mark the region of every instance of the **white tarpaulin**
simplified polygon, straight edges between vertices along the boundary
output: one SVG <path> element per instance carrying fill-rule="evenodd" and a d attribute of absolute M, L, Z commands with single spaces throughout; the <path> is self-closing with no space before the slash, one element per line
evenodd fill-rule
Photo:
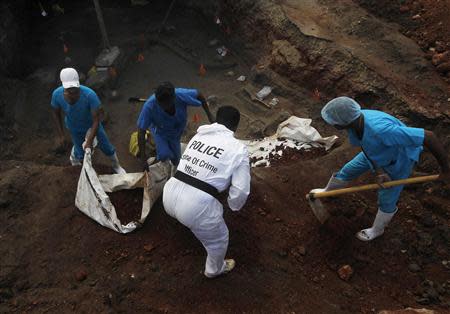
<path fill-rule="evenodd" d="M 280 157 L 283 153 L 283 149 L 287 147 L 302 150 L 300 149 L 308 150 L 312 148 L 324 147 L 328 151 L 336 141 L 338 137 L 334 135 L 329 137 L 323 138 L 317 130 L 311 126 L 312 120 L 292 116 L 280 124 L 275 134 L 269 137 L 258 140 L 244 141 L 249 151 L 250 158 L 257 161 L 252 163 L 252 167 L 261 166 L 269 166 L 270 162 L 269 159 L 270 155 L 278 154 Z"/>
<path fill-rule="evenodd" d="M 102 225 L 120 233 L 128 233 L 134 230 L 144 222 L 148 215 L 152 206 L 160 196 L 162 194 L 163 186 L 170 176 L 171 171 L 171 167 L 169 163 L 157 163 L 149 167 L 149 173 L 134 173 L 122 174 L 102 175 L 98 176 L 92 165 L 92 154 L 88 151 L 85 155 L 77 189 L 75 204 L 79 210 Z M 141 216 L 139 220 L 130 222 L 124 226 L 117 217 L 116 210 L 106 192 L 113 192 L 125 189 L 133 189 L 135 188 L 143 188 L 143 199 Z"/>

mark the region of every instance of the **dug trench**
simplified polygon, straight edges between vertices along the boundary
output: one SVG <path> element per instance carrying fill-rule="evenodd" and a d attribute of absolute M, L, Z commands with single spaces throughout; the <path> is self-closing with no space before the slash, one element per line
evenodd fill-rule
<path fill-rule="evenodd" d="M 43 83 L 42 72 L 16 83 L 26 89 L 25 95 L 9 98 L 21 108 L 14 116 L 17 125 L 8 124 L 8 139 L 2 138 L 0 189 L 1 224 L 0 235 L 0 312 L 94 312 L 98 313 L 149 312 L 162 313 L 181 312 L 370 313 L 385 309 L 400 309 L 406 307 L 425 307 L 444 313 L 448 310 L 450 293 L 449 270 L 450 265 L 449 188 L 438 183 L 406 187 L 399 204 L 399 211 L 383 237 L 369 243 L 359 242 L 354 236 L 355 232 L 370 225 L 376 212 L 376 192 L 368 192 L 331 199 L 324 203 L 332 212 L 331 220 L 321 227 L 310 209 L 304 195 L 312 188 L 324 186 L 330 175 L 357 152 L 343 141 L 329 152 L 298 153 L 290 151 L 273 161 L 272 167 L 252 169 L 251 194 L 245 207 L 239 212 L 224 211 L 230 234 L 228 256 L 236 259 L 237 265 L 232 274 L 210 281 L 202 275 L 205 256 L 203 247 L 188 230 L 166 214 L 160 201 L 154 206 L 142 227 L 129 235 L 120 235 L 95 223 L 75 208 L 74 201 L 80 168 L 68 166 L 68 152 L 56 155 L 52 148 L 52 129 L 48 122 L 48 99 L 52 85 Z M 189 9 L 176 7 L 167 24 L 171 27 L 162 39 L 184 43 L 184 48 L 175 51 L 170 45 L 149 45 L 137 48 L 126 41 L 145 29 L 159 25 L 167 8 L 125 8 L 113 5 L 104 8 L 105 20 L 118 43 L 122 42 L 132 61 L 122 70 L 117 90 L 121 98 L 113 99 L 106 93 L 102 98 L 108 117 L 107 131 L 117 149 L 123 165 L 129 171 L 138 171 L 139 163 L 128 152 L 128 142 L 141 106 L 125 102 L 128 96 L 147 96 L 159 81 L 169 79 L 179 86 L 191 86 L 217 96 L 218 103 L 230 103 L 239 107 L 244 116 L 237 135 L 240 139 L 271 134 L 287 114 L 313 118 L 313 124 L 325 136 L 337 133 L 320 121 L 318 112 L 325 101 L 337 94 L 348 93 L 364 101 L 365 105 L 401 115 L 405 121 L 435 129 L 440 137 L 448 136 L 444 103 L 438 114 L 430 107 L 422 108 L 405 93 L 410 71 L 436 79 L 437 86 L 427 91 L 437 101 L 444 98 L 443 83 L 426 63 L 414 70 L 424 60 L 393 58 L 394 66 L 402 65 L 399 76 L 386 75 L 382 48 L 391 59 L 393 46 L 378 47 L 370 59 L 349 58 L 339 45 L 353 45 L 321 25 L 321 32 L 311 34 L 311 25 L 299 25 L 298 12 L 307 12 L 308 21 L 317 23 L 317 8 L 329 7 L 335 15 L 340 5 L 325 1 L 316 1 L 321 6 L 299 8 L 290 2 L 227 1 L 223 7 L 193 2 Z M 233 49 L 226 63 L 238 63 L 233 69 L 207 68 L 206 76 L 198 77 L 198 65 L 191 62 L 195 55 L 207 64 L 215 63 L 215 47 L 207 47 L 210 40 L 224 35 L 214 26 L 211 12 L 224 12 L 223 19 L 235 29 L 248 29 L 225 42 Z M 242 73 L 248 76 L 247 87 L 255 90 L 271 83 L 280 102 L 277 108 L 269 110 L 246 98 L 236 77 Z M 71 25 L 74 54 L 83 71 L 87 72 L 91 59 L 81 51 L 95 51 L 95 38 L 78 39 L 79 29 L 97 30 L 94 21 Z M 53 26 L 64 25 L 66 18 L 94 12 L 67 4 L 65 16 L 49 20 Z M 188 140 L 205 119 L 200 110 L 189 112 L 189 124 L 184 140 Z M 49 50 L 59 48 L 59 41 L 50 40 L 41 53 L 48 68 L 61 66 Z M 427 152 L 417 171 L 431 173 L 438 169 Z M 134 196 L 128 193 L 114 202 L 122 209 L 134 209 Z M 108 168 L 107 159 L 96 153 L 94 166 L 103 173 Z M 365 23 L 387 27 L 384 23 L 364 13 Z M 50 29 L 44 24 L 34 34 L 52 38 Z M 27 111 L 35 112 L 33 124 L 21 119 Z M 352 28 L 358 36 L 370 38 L 355 24 Z M 417 50 L 408 46 L 401 53 L 417 55 Z M 349 14 L 361 14 L 360 8 L 350 5 Z M 423 90 L 431 82 L 427 80 L 417 93 L 424 98 Z M 368 175 L 354 184 L 363 184 L 373 179 Z M 255 27 L 268 36 L 257 37 Z M 136 61 L 136 52 L 142 53 L 144 60 Z M 357 79 L 346 73 L 360 73 Z M 354 55 L 363 55 L 359 46 Z M 122 26 L 111 22 L 122 19 Z M 202 119 L 192 119 L 198 113 Z"/>
<path fill-rule="evenodd" d="M 397 308 L 422 303 L 430 303 L 428 307 L 439 309 L 447 294 L 448 284 L 442 274 L 448 271 L 442 261 L 448 260 L 448 243 L 450 234 L 446 220 L 446 206 L 433 190 L 407 190 L 400 204 L 400 212 L 383 238 L 368 244 L 359 242 L 353 235 L 359 228 L 367 226 L 373 218 L 375 197 L 370 193 L 333 200 L 333 208 L 339 208 L 328 224 L 320 227 L 303 197 L 309 186 L 318 186 L 323 170 L 313 160 L 294 162 L 282 159 L 276 167 L 254 169 L 251 195 L 244 209 L 237 213 L 224 212 L 231 236 L 228 256 L 236 258 L 238 265 L 232 274 L 216 280 L 207 280 L 202 274 L 205 253 L 200 244 L 187 229 L 165 214 L 160 202 L 153 208 L 143 227 L 128 235 L 121 235 L 100 226 L 79 212 L 73 205 L 79 169 L 70 167 L 38 167 L 31 163 L 11 162 L 2 165 L 2 188 L 12 185 L 21 192 L 8 189 L 8 198 L 14 195 L 23 202 L 13 210 L 4 210 L 2 221 L 7 221 L 1 236 L 4 243 L 21 243 L 13 249 L 2 246 L 2 295 L 4 308 L 34 311 L 52 310 L 56 306 L 64 311 L 108 311 L 205 312 L 299 311 L 309 313 L 371 312 L 375 308 Z M 336 272 L 344 265 L 350 265 L 354 275 L 346 282 Z M 116 205 L 131 208 L 135 207 L 120 200 Z M 129 193 L 123 199 L 130 200 Z"/>

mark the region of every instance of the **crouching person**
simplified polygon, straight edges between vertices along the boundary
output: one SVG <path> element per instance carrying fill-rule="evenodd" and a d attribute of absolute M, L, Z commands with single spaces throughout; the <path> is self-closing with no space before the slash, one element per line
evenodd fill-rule
<path fill-rule="evenodd" d="M 238 110 L 230 106 L 224 106 L 218 109 L 216 123 L 200 126 L 197 133 L 188 144 L 186 149 L 182 156 L 175 175 L 166 183 L 163 193 L 163 204 L 167 213 L 189 228 L 204 246 L 207 252 L 207 256 L 204 273 L 206 277 L 211 278 L 230 272 L 235 267 L 235 261 L 231 259 L 225 259 L 228 245 L 229 235 L 228 229 L 223 217 L 223 207 L 217 198 L 219 194 L 229 188 L 229 192 L 227 202 L 232 211 L 239 211 L 245 203 L 250 192 L 250 170 L 248 153 L 246 146 L 233 137 L 239 123 L 240 115 Z"/>
<path fill-rule="evenodd" d="M 386 113 L 375 110 L 362 110 L 359 104 L 353 99 L 346 97 L 339 97 L 332 100 L 325 105 L 321 112 L 323 119 L 329 124 L 334 126 L 338 129 L 343 129 L 347 130 L 350 142 L 354 146 L 360 146 L 362 151 L 344 165 L 340 171 L 331 177 L 326 187 L 321 191 L 328 191 L 346 187 L 350 182 L 366 172 L 371 171 L 377 175 L 377 180 L 380 187 L 378 194 L 378 211 L 375 217 L 372 227 L 364 229 L 356 234 L 357 238 L 363 241 L 370 241 L 382 235 L 384 231 L 397 211 L 397 204 L 404 185 L 387 188 L 383 187 L 384 182 L 409 178 L 424 146 L 432 153 L 441 167 L 440 179 L 445 182 L 449 182 L 450 174 L 450 168 L 445 148 L 433 132 L 419 128 L 409 127 L 396 118 Z"/>
<path fill-rule="evenodd" d="M 94 139 L 97 139 L 99 147 L 106 156 L 110 158 L 114 172 L 122 174 L 126 172 L 120 165 L 114 148 L 108 138 L 100 120 L 99 110 L 100 106 L 100 100 L 94 91 L 86 86 L 80 85 L 77 71 L 72 68 L 65 68 L 60 73 L 60 77 L 62 85 L 53 91 L 51 102 L 59 136 L 60 145 L 64 144 L 65 140 L 62 116 L 63 112 L 65 116 L 65 126 L 69 129 L 73 144 L 70 159 L 72 165 L 80 165 L 84 157 L 84 150 L 87 148 L 93 149 Z"/>

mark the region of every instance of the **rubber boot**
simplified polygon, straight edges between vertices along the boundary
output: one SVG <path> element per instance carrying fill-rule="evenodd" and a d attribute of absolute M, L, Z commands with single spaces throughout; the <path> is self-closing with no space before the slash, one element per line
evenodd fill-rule
<path fill-rule="evenodd" d="M 110 158 L 112 162 L 112 166 L 113 170 L 116 174 L 126 174 L 126 171 L 121 167 L 116 153 L 113 154 L 113 155 L 108 158 Z"/>
<path fill-rule="evenodd" d="M 356 235 L 357 238 L 362 241 L 370 241 L 382 235 L 384 232 L 385 227 L 389 224 L 391 220 L 397 211 L 397 208 L 395 212 L 391 213 L 386 213 L 382 211 L 379 209 L 376 216 L 372 227 L 367 229 L 364 229 L 358 232 Z"/>
<path fill-rule="evenodd" d="M 77 159 L 75 156 L 74 150 L 74 146 L 73 146 L 71 151 L 70 158 L 69 157 L 72 166 L 81 166 L 82 164 L 81 160 Z"/>

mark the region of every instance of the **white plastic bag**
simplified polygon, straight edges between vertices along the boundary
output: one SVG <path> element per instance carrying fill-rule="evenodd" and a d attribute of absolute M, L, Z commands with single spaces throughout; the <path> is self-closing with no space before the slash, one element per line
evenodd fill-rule
<path fill-rule="evenodd" d="M 328 150 L 332 147 L 338 138 L 338 137 L 334 135 L 323 138 L 315 128 L 311 126 L 312 120 L 292 116 L 278 125 L 276 133 L 271 136 L 258 140 L 253 140 L 241 141 L 247 146 L 251 160 L 252 159 L 258 160 L 251 163 L 251 167 L 266 166 L 270 166 L 270 155 L 277 152 L 278 147 L 293 148 L 300 150 L 304 149 L 308 150 L 312 148 L 323 147 Z"/>
<path fill-rule="evenodd" d="M 171 167 L 170 163 L 157 163 L 149 167 L 149 172 L 105 175 L 98 176 L 92 165 L 92 155 L 89 149 L 87 149 L 84 158 L 81 173 L 79 178 L 75 203 L 76 207 L 85 214 L 100 224 L 113 230 L 120 233 L 128 233 L 134 230 L 144 222 L 150 212 L 153 205 L 162 193 L 164 185 L 170 176 L 171 171 Z M 117 217 L 116 210 L 106 192 L 113 192 L 125 189 L 133 189 L 135 188 L 143 188 L 143 199 L 141 216 L 139 220 L 130 222 L 124 226 Z"/>
<path fill-rule="evenodd" d="M 268 96 L 272 91 L 272 87 L 268 86 L 264 86 L 256 95 L 256 98 L 260 100 L 262 100 Z"/>

